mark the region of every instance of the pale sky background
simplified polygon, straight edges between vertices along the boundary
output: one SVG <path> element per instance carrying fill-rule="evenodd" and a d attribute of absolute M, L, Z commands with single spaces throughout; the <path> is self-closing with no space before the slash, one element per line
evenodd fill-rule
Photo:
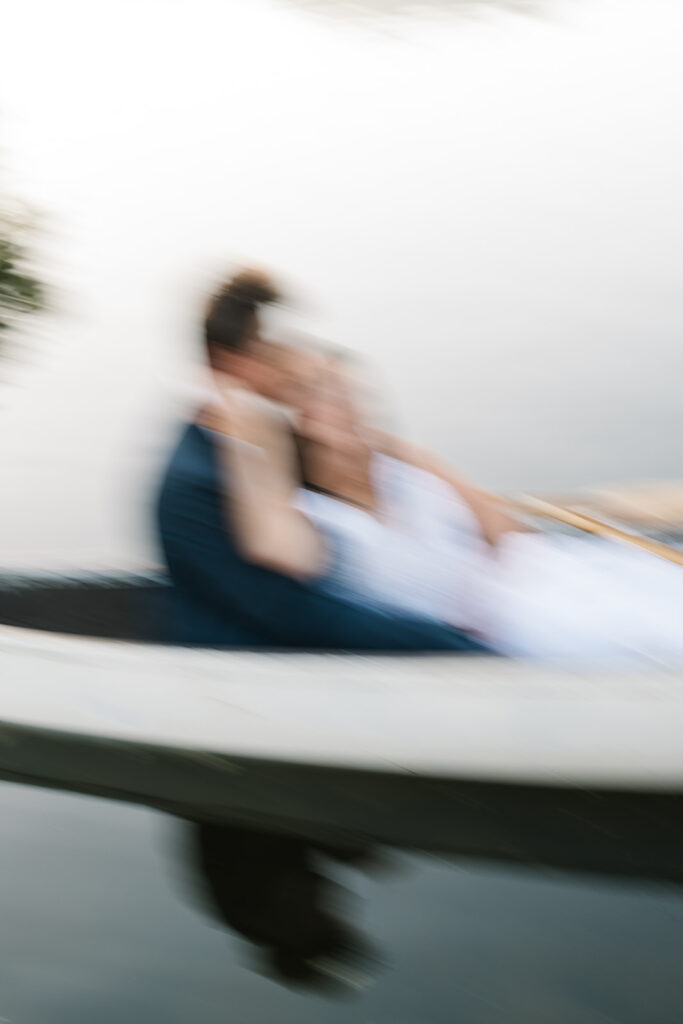
<path fill-rule="evenodd" d="M 322 16 L 288 0 L 0 0 L 0 145 L 6 185 L 41 210 L 45 221 L 44 258 L 56 291 L 56 312 L 31 327 L 32 359 L 9 369 L 13 385 L 0 385 L 0 457 L 3 461 L 0 560 L 95 562 L 154 558 L 148 524 L 148 498 L 179 402 L 179 384 L 194 377 L 198 314 L 206 284 L 236 260 L 254 261 L 281 271 L 309 303 L 311 328 L 372 358 L 403 431 L 445 453 L 471 477 L 498 489 L 562 488 L 616 480 L 683 476 L 683 290 L 681 286 L 683 219 L 683 3 L 671 0 L 538 0 L 538 18 L 493 8 L 475 18 L 457 16 L 455 0 L 443 0 L 442 15 L 376 19 Z"/>

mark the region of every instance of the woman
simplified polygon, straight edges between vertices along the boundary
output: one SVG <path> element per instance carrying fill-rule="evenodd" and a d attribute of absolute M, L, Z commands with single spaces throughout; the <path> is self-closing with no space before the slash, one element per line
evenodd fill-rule
<path fill-rule="evenodd" d="M 292 450 L 290 434 L 257 397 L 228 384 L 212 425 L 233 439 L 224 449 L 232 482 L 234 528 L 246 558 L 280 572 L 308 580 L 329 591 L 362 603 L 442 621 L 480 636 L 502 654 L 590 662 L 605 659 L 683 661 L 683 574 L 678 567 L 638 550 L 581 538 L 557 538 L 525 532 L 505 519 L 486 496 L 446 473 L 427 455 L 368 429 L 359 415 L 348 373 L 336 360 L 323 360 L 301 405 L 298 453 Z"/>

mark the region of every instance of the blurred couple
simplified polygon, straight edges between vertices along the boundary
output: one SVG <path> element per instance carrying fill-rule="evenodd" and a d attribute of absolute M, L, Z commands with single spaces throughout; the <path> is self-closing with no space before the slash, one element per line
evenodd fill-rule
<path fill-rule="evenodd" d="M 494 498 L 461 479 L 434 456 L 376 428 L 364 412 L 354 362 L 320 346 L 288 343 L 264 332 L 263 310 L 284 300 L 275 283 L 261 272 L 245 270 L 232 277 L 211 299 L 204 321 L 204 337 L 213 386 L 195 421 L 186 427 L 166 472 L 159 503 L 159 532 L 176 594 L 172 639 L 181 643 L 214 646 L 343 650 L 491 652 L 541 658 L 682 657 L 683 572 L 643 552 L 567 537 L 563 543 L 524 529 Z"/>

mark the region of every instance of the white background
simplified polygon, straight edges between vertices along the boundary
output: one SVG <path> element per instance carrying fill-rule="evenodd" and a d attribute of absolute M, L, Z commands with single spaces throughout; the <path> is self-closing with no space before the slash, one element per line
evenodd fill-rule
<path fill-rule="evenodd" d="M 443 13 L 376 20 L 321 16 L 286 0 L 59 0 L 2 0 L 0 136 L 5 184 L 44 213 L 43 260 L 53 284 L 54 312 L 31 328 L 29 360 L 3 368 L 12 380 L 0 387 L 0 453 L 3 481 L 0 556 L 41 561 L 153 558 L 148 518 L 156 468 L 178 406 L 178 383 L 196 378 L 197 318 L 206 284 L 236 260 L 256 261 L 282 272 L 308 304 L 312 328 L 371 357 L 402 429 L 448 455 L 472 477 L 498 488 L 556 488 L 631 478 L 681 476 L 683 145 L 682 5 L 676 0 L 541 0 L 535 17 L 492 9 L 476 18 L 458 16 L 456 3 L 443 0 Z"/>

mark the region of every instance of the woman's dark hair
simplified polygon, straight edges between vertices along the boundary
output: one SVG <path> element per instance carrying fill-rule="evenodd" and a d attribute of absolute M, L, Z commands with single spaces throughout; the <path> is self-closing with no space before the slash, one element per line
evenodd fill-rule
<path fill-rule="evenodd" d="M 293 453 L 297 482 L 299 486 L 309 490 L 316 490 L 315 485 L 307 478 L 307 441 L 298 431 L 294 430 L 292 434 L 293 444 Z"/>
<path fill-rule="evenodd" d="M 251 269 L 244 269 L 235 275 L 219 289 L 210 301 L 204 321 L 204 339 L 210 356 L 216 348 L 240 351 L 245 349 L 257 330 L 257 313 L 261 306 L 277 303 L 281 300 L 281 294 L 271 278 L 264 272 Z"/>

